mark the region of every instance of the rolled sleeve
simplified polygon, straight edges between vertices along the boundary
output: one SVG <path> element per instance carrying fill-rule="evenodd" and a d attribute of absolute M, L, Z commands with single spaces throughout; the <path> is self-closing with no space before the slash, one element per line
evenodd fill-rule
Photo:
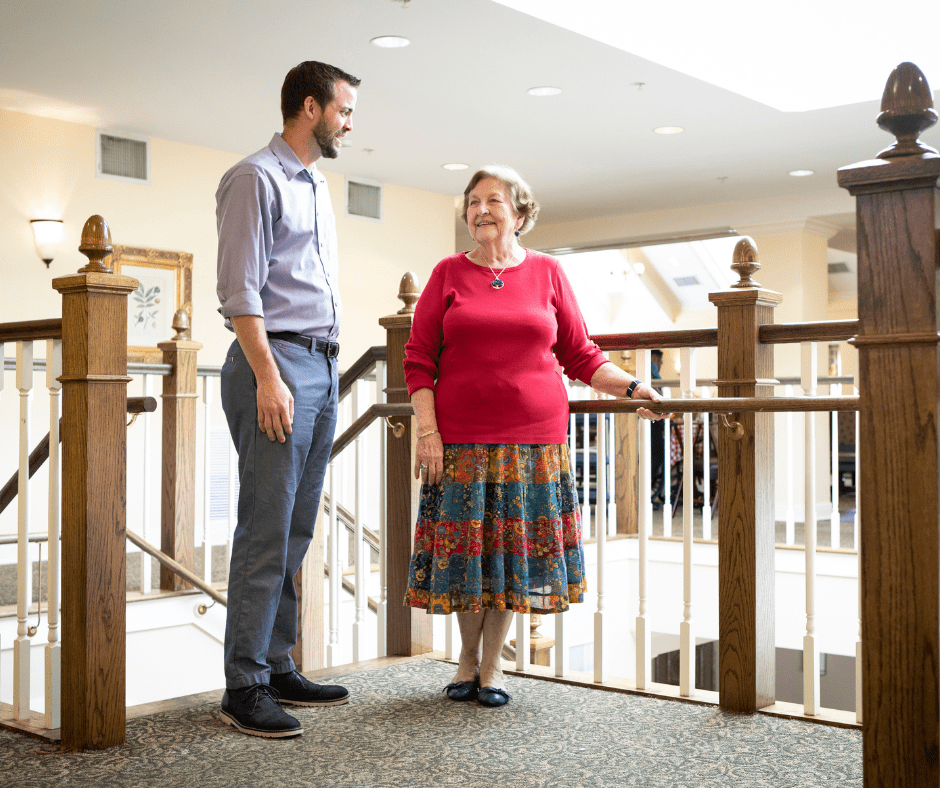
<path fill-rule="evenodd" d="M 256 170 L 236 170 L 224 176 L 217 193 L 217 225 L 219 238 L 217 268 L 217 293 L 221 306 L 219 311 L 226 318 L 242 315 L 264 316 L 261 294 L 266 282 L 273 243 L 273 226 L 276 219 L 276 202 L 265 180 Z"/>

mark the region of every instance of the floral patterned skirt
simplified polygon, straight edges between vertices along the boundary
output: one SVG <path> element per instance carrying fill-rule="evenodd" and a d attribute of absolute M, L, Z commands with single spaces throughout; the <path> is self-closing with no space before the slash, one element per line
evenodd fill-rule
<path fill-rule="evenodd" d="M 444 444 L 444 477 L 439 485 L 423 485 L 404 605 L 426 609 L 429 613 L 478 612 L 486 608 L 531 613 L 553 613 L 567 610 L 570 602 L 581 602 L 586 589 L 578 500 L 566 445 Z"/>

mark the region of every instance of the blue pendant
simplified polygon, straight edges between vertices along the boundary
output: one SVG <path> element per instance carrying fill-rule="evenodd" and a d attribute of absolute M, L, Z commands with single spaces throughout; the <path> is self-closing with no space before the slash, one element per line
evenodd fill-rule
<path fill-rule="evenodd" d="M 495 289 L 499 289 L 504 286 L 504 282 L 497 277 L 491 282 L 491 286 Z"/>

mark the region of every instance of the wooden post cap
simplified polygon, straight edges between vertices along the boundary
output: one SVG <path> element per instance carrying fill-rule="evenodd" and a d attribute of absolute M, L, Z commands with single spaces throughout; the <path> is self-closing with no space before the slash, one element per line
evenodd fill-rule
<path fill-rule="evenodd" d="M 189 316 L 184 309 L 180 309 L 175 312 L 173 319 L 172 326 L 175 332 L 172 341 L 191 339 L 191 324 Z"/>
<path fill-rule="evenodd" d="M 904 62 L 896 67 L 888 78 L 882 98 L 881 111 L 877 119 L 877 126 L 895 135 L 897 142 L 877 154 L 879 159 L 890 159 L 927 153 L 938 154 L 937 150 L 919 141 L 918 135 L 938 122 L 938 115 L 933 106 L 932 94 L 926 79 L 920 69 L 914 63 Z"/>
<path fill-rule="evenodd" d="M 412 272 L 406 272 L 401 279 L 399 288 L 398 297 L 406 305 L 396 314 L 414 314 L 415 305 L 420 296 L 417 276 Z"/>
<path fill-rule="evenodd" d="M 79 251 L 89 259 L 89 263 L 77 272 L 82 273 L 113 273 L 112 269 L 103 262 L 112 255 L 113 250 L 109 226 L 101 215 L 93 215 L 85 223 L 82 231 Z"/>
<path fill-rule="evenodd" d="M 733 251 L 733 261 L 731 267 L 740 277 L 738 282 L 730 285 L 734 288 L 757 288 L 761 285 L 752 279 L 751 275 L 761 268 L 758 252 L 751 238 L 744 237 L 737 243 Z"/>

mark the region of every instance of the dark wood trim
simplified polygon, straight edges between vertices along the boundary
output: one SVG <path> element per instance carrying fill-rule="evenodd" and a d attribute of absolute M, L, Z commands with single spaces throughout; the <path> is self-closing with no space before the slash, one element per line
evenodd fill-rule
<path fill-rule="evenodd" d="M 667 398 L 658 403 L 641 400 L 582 400 L 569 402 L 570 413 L 634 413 L 642 407 L 657 413 L 712 413 L 721 414 L 788 412 L 826 412 L 830 411 L 851 412 L 859 410 L 859 396 L 811 397 L 762 397 L 728 397 L 689 399 Z M 751 384 L 766 388 L 770 385 L 764 381 L 755 381 Z"/>
<path fill-rule="evenodd" d="M 338 387 L 339 395 L 341 398 L 352 385 L 354 381 L 364 376 L 366 372 L 374 366 L 377 361 L 385 361 L 387 356 L 387 351 L 385 346 L 373 346 L 365 351 L 340 377 Z"/>
<path fill-rule="evenodd" d="M 716 347 L 718 339 L 717 329 L 711 328 L 704 329 L 617 334 L 595 335 L 591 337 L 601 350 L 607 351 L 618 350 L 693 347 Z"/>
<path fill-rule="evenodd" d="M 62 318 L 57 318 L 41 320 L 5 323 L 0 324 L 0 343 L 57 339 L 62 339 Z"/>
<path fill-rule="evenodd" d="M 762 325 L 758 331 L 758 341 L 763 344 L 785 344 L 809 341 L 825 342 L 846 341 L 855 336 L 858 330 L 858 320 L 843 320 L 839 321 L 807 322 L 803 323 Z"/>

